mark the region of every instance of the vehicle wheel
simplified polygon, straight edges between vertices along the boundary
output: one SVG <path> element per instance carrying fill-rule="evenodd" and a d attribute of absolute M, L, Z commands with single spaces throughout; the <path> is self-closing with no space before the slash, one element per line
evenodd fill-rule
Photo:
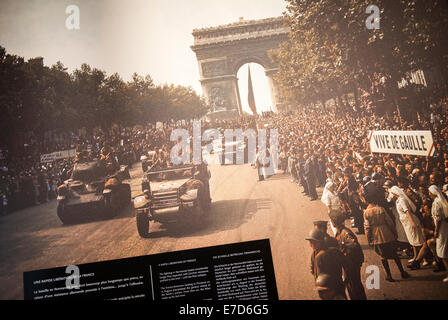
<path fill-rule="evenodd" d="M 147 214 L 143 212 L 137 212 L 136 215 L 136 219 L 138 234 L 139 232 L 140 237 L 145 238 L 149 237 L 149 225 L 150 223 L 149 218 Z"/>
<path fill-rule="evenodd" d="M 65 212 L 65 205 L 63 202 L 59 202 L 57 208 L 57 214 L 59 218 L 63 224 L 67 225 L 75 223 L 75 219 L 72 217 L 68 216 Z"/>

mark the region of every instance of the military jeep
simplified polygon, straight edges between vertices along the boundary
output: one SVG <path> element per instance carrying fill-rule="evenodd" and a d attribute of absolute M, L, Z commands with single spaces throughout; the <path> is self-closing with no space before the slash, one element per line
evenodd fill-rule
<path fill-rule="evenodd" d="M 208 183 L 209 171 L 207 181 L 198 179 L 198 172 L 193 165 L 185 165 L 164 169 L 156 170 L 152 169 L 145 173 L 142 182 L 142 193 L 135 197 L 134 204 L 138 234 L 142 237 L 149 237 L 150 222 L 153 221 L 161 222 L 166 221 L 167 217 L 178 219 L 192 219 L 200 217 L 209 211 L 211 203 L 210 193 Z"/>

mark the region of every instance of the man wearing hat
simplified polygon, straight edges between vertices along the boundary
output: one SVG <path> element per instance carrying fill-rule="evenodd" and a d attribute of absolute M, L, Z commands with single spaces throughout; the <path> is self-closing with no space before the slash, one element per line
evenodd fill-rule
<path fill-rule="evenodd" d="M 333 287 L 337 294 L 346 297 L 345 290 L 345 284 L 342 275 L 343 269 L 346 274 L 348 269 L 346 258 L 337 248 L 331 247 L 327 247 L 325 240 L 325 236 L 323 232 L 316 228 L 313 228 L 306 239 L 308 240 L 313 250 L 311 257 L 311 272 L 313 275 L 316 282 L 320 274 L 328 274 L 333 279 L 334 283 Z"/>
<path fill-rule="evenodd" d="M 364 261 L 364 255 L 361 247 L 355 234 L 344 225 L 345 217 L 341 212 L 333 212 L 331 217 L 331 222 L 337 231 L 335 236 L 340 250 L 347 259 L 348 270 L 347 271 L 347 288 L 351 300 L 365 300 L 367 299 L 361 279 L 361 267 Z"/>
<path fill-rule="evenodd" d="M 327 233 L 328 225 L 327 221 L 326 221 L 318 220 L 320 221 L 315 221 L 313 222 L 314 226 L 314 228 L 320 230 L 324 235 L 324 240 L 326 244 L 327 247 L 333 247 L 337 248 L 340 246 L 339 245 L 336 239 L 332 237 Z"/>

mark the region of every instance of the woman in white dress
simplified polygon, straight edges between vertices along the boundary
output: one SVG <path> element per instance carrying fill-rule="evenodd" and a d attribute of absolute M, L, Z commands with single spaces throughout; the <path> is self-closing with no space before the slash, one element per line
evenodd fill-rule
<path fill-rule="evenodd" d="M 429 192 L 430 196 L 433 200 L 432 208 L 431 212 L 434 220 L 435 227 L 436 249 L 437 256 L 441 258 L 447 270 L 448 270 L 448 202 L 446 198 L 437 186 L 433 185 L 429 187 Z M 443 282 L 448 283 L 448 274 L 443 280 Z"/>
<path fill-rule="evenodd" d="M 332 215 L 337 215 L 343 211 L 340 200 L 337 194 L 334 189 L 335 187 L 334 183 L 332 181 L 328 181 L 325 186 L 322 194 L 321 201 L 326 205 L 328 210 L 328 214 L 331 220 Z M 329 224 L 332 230 L 334 236 L 335 236 L 337 231 L 335 227 L 331 222 L 330 224 Z"/>
<path fill-rule="evenodd" d="M 396 207 L 389 208 L 392 212 L 394 216 L 395 220 L 394 219 L 395 224 L 395 228 L 397 233 L 397 241 L 400 242 L 405 243 L 409 243 L 403 226 L 401 222 L 400 223 L 400 218 L 398 213 Z M 386 186 L 386 192 L 388 192 L 388 195 L 387 200 L 390 204 L 393 200 L 393 195 L 391 194 L 389 189 L 393 186 L 391 184 L 390 186 Z"/>
<path fill-rule="evenodd" d="M 421 223 L 415 214 L 416 208 L 415 204 L 413 203 L 402 189 L 394 185 L 390 190 L 390 192 L 394 197 L 396 201 L 396 208 L 399 215 L 399 219 L 403 226 L 409 243 L 413 247 L 414 257 L 409 261 L 411 270 L 420 268 L 421 261 L 427 252 L 427 246 L 423 234 Z"/>

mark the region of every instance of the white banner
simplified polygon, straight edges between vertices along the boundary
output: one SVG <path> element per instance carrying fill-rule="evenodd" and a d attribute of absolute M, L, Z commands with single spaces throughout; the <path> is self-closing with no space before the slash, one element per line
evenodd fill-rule
<path fill-rule="evenodd" d="M 47 162 L 51 162 L 55 160 L 68 158 L 75 157 L 76 155 L 76 149 L 71 149 L 69 150 L 59 151 L 47 154 L 42 154 L 41 157 L 41 162 L 45 163 Z"/>
<path fill-rule="evenodd" d="M 369 136 L 369 140 L 371 152 L 378 153 L 405 154 L 423 156 L 432 156 L 435 150 L 431 131 L 378 131 L 370 131 Z"/>

